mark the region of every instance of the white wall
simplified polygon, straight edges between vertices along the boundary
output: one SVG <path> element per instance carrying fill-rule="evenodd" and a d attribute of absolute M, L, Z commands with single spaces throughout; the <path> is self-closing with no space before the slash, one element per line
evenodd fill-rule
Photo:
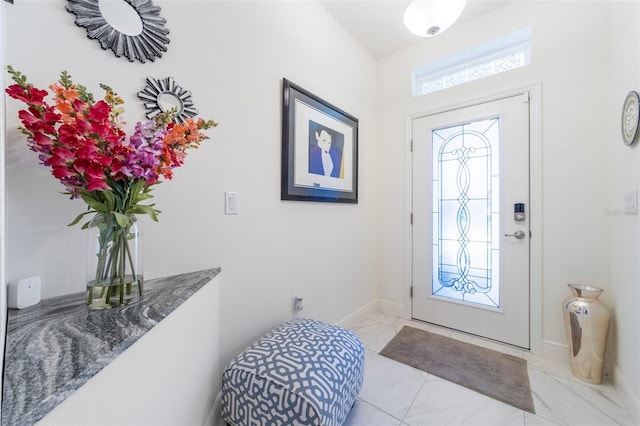
<path fill-rule="evenodd" d="M 429 112 L 537 83 L 542 84 L 542 267 L 542 337 L 546 343 L 561 345 L 566 344 L 561 309 L 562 300 L 570 294 L 566 283 L 581 282 L 605 288 L 604 302 L 611 302 L 608 262 L 608 224 L 605 212 L 608 199 L 608 157 L 606 122 L 608 118 L 608 34 L 606 30 L 608 10 L 605 2 L 580 2 L 580 14 L 575 13 L 576 2 L 515 2 L 478 19 L 456 26 L 434 39 L 429 39 L 381 60 L 379 69 L 380 141 L 386 164 L 384 178 L 380 180 L 381 220 L 381 297 L 410 311 L 408 289 L 410 278 L 406 265 L 409 254 L 404 252 L 409 235 L 405 234 L 407 219 L 405 206 L 410 206 L 407 119 L 413 114 Z M 421 97 L 412 98 L 410 76 L 413 67 L 471 47 L 527 26 L 532 28 L 532 64 L 524 68 Z"/>
<path fill-rule="evenodd" d="M 609 218 L 611 230 L 610 243 L 610 278 L 612 294 L 611 298 L 614 309 L 612 333 L 609 342 L 617 347 L 614 362 L 617 366 L 615 373 L 616 383 L 627 397 L 624 402 L 629 411 L 635 416 L 635 421 L 640 424 L 640 367 L 637 362 L 640 351 L 640 315 L 637 307 L 640 302 L 640 220 L 638 215 L 624 215 L 623 192 L 640 188 L 640 149 L 638 143 L 629 148 L 622 143 L 620 133 L 620 116 L 623 100 L 630 90 L 640 91 L 640 30 L 637 23 L 640 19 L 640 2 L 627 2 L 625 3 L 614 3 L 611 18 L 611 78 L 609 88 L 611 94 L 608 105 L 609 121 L 607 132 L 606 145 L 610 152 L 610 173 Z"/>
<path fill-rule="evenodd" d="M 44 1 L 19 1 L 7 8 L 8 62 L 27 74 L 31 82 L 42 88 L 55 80 L 61 70 L 66 70 L 98 96 L 100 82 L 106 83 L 124 97 L 129 126 L 143 117 L 143 107 L 135 94 L 144 87 L 146 77 L 171 77 L 191 92 L 200 115 L 221 122 L 210 134 L 213 139 L 189 154 L 185 165 L 176 171 L 173 181 L 160 184 L 155 191 L 157 207 L 162 210 L 159 223 L 145 221 L 145 275 L 149 278 L 220 266 L 225 276 L 221 308 L 223 363 L 244 348 L 251 340 L 290 316 L 291 296 L 301 294 L 305 298 L 303 315 L 335 322 L 376 299 L 377 218 L 376 77 L 375 60 L 316 2 L 275 2 L 153 1 L 161 7 L 171 33 L 168 53 L 152 64 L 131 63 L 99 48 L 98 42 L 87 39 L 85 30 L 75 26 L 73 15 L 65 11 L 66 0 Z M 57 193 L 63 189 L 37 161 L 34 154 L 26 149 L 23 137 L 16 132 L 18 102 L 11 100 L 7 113 L 8 197 L 8 281 L 32 275 L 43 277 L 43 297 L 83 290 L 85 231 L 65 226 L 86 206 Z M 359 158 L 359 204 L 343 205 L 280 201 L 281 107 L 281 78 L 287 78 L 360 119 Z M 240 215 L 224 216 L 224 191 L 239 191 Z"/>

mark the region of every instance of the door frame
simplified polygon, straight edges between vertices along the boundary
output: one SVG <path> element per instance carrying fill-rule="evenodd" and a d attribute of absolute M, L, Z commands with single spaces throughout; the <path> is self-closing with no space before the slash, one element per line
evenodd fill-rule
<path fill-rule="evenodd" d="M 531 92 L 530 105 L 529 151 L 530 171 L 530 207 L 529 211 L 531 237 L 530 244 L 530 354 L 542 355 L 543 346 L 542 337 L 542 249 L 543 245 L 542 196 L 542 124 L 541 120 L 542 94 L 542 83 L 538 82 L 494 93 L 485 96 L 420 112 L 406 117 L 405 198 L 405 254 L 404 258 L 405 280 L 403 303 L 405 308 L 404 313 L 407 318 L 413 318 L 413 303 L 411 295 L 412 277 L 413 237 L 411 219 L 413 198 L 412 175 L 413 175 L 411 141 L 413 120 L 427 116 L 447 112 L 518 95 L 525 92 Z"/>

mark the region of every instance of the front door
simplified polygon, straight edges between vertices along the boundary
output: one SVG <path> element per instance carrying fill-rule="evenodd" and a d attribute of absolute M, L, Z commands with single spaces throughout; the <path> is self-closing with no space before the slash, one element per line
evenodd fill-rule
<path fill-rule="evenodd" d="M 414 119 L 412 123 L 413 216 L 412 239 L 413 318 L 525 348 L 530 348 L 529 211 L 529 92 L 473 106 Z"/>

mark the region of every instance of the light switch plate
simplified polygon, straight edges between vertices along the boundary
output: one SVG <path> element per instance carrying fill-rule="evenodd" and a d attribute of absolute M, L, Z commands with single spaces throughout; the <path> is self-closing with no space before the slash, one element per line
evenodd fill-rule
<path fill-rule="evenodd" d="M 237 215 L 239 212 L 239 194 L 236 192 L 231 192 L 227 191 L 225 194 L 225 215 Z"/>
<path fill-rule="evenodd" d="M 635 190 L 626 191 L 624 195 L 625 203 L 625 210 L 624 210 L 626 214 L 638 214 L 638 191 L 634 189 Z"/>

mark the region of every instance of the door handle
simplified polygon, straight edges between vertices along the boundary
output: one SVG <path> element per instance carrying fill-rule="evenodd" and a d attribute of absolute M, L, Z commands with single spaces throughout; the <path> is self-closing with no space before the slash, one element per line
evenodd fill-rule
<path fill-rule="evenodd" d="M 526 235 L 526 233 L 525 232 L 521 230 L 517 230 L 512 234 L 503 234 L 506 236 L 512 236 L 516 238 L 517 239 L 524 239 Z"/>

